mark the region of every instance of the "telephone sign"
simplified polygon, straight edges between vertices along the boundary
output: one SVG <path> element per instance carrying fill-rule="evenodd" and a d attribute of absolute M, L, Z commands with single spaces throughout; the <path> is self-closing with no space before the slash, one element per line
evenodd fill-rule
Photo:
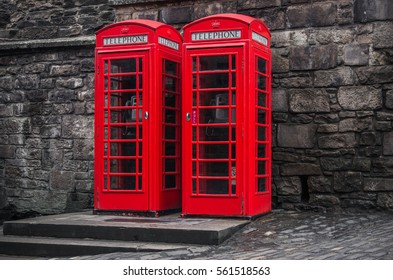
<path fill-rule="evenodd" d="M 109 211 L 141 212 L 155 214 L 181 207 L 181 157 L 180 120 L 181 54 L 182 38 L 177 30 L 165 24 L 149 20 L 130 20 L 109 25 L 97 32 L 95 70 L 95 184 L 94 207 L 96 212 Z"/>
<path fill-rule="evenodd" d="M 183 190 L 182 211 L 183 215 L 200 215 L 249 217 L 271 211 L 271 65 L 270 32 L 261 20 L 242 15 L 232 14 L 222 14 L 203 18 L 184 26 L 183 57 L 184 61 L 183 74 L 183 159 L 182 186 Z"/>

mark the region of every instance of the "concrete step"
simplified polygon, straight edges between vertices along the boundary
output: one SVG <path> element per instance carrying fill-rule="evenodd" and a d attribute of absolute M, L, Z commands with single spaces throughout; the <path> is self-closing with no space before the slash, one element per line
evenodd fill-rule
<path fill-rule="evenodd" d="M 67 238 L 39 237 L 31 237 L 7 235 L 0 235 L 0 254 L 9 255 L 35 256 L 52 257 L 63 257 L 100 254 L 116 252 L 146 252 L 167 251 L 185 249 L 190 245 L 180 244 L 159 243 L 145 242 L 119 241 L 109 240 L 95 240 L 89 239 Z"/>
<path fill-rule="evenodd" d="M 154 218 L 121 216 L 103 215 L 94 215 L 89 212 L 84 212 L 80 213 L 70 213 L 58 215 L 45 216 L 21 220 L 4 222 L 4 235 L 45 237 L 89 239 L 96 239 L 126 241 L 178 243 L 206 245 L 216 245 L 221 243 L 249 222 L 248 220 L 234 219 L 192 218 L 180 218 L 178 214 L 165 216 Z"/>

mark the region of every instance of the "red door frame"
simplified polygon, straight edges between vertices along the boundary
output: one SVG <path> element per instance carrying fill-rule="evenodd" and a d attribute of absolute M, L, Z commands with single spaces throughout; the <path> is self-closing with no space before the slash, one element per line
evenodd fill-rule
<path fill-rule="evenodd" d="M 145 112 L 149 112 L 149 81 L 148 77 L 150 72 L 150 52 L 148 48 L 132 51 L 116 52 L 98 52 L 96 61 L 98 69 L 95 84 L 96 89 L 95 98 L 95 164 L 95 208 L 109 210 L 123 210 L 132 209 L 136 211 L 144 211 L 148 210 L 149 204 L 149 196 L 148 185 L 149 175 L 146 171 L 150 168 L 147 160 L 149 157 L 149 134 L 149 123 L 144 117 Z M 121 143 L 124 140 L 116 140 L 113 142 L 109 139 L 105 140 L 105 126 L 110 135 L 110 106 L 105 107 L 104 80 L 104 60 L 112 61 L 128 58 L 142 58 L 143 65 L 142 70 L 142 81 L 143 85 L 142 92 L 142 138 L 138 134 L 135 144 L 136 149 L 135 154 L 135 163 L 136 190 L 128 190 L 124 189 L 114 190 L 110 189 L 109 179 L 110 175 L 117 175 L 122 176 L 126 175 L 125 173 L 117 174 L 111 174 L 111 168 L 108 162 L 107 172 L 104 171 L 105 160 L 110 161 L 110 157 L 104 154 L 104 143 L 107 143 L 107 149 L 110 150 L 110 143 Z M 137 153 L 140 138 L 142 141 L 142 172 L 139 172 L 138 162 L 140 158 Z M 108 125 L 105 125 L 104 109 L 108 111 Z M 136 108 L 136 122 L 139 123 L 139 108 Z M 139 181 L 138 175 L 142 177 L 142 185 Z M 108 78 L 108 88 L 110 88 L 110 81 Z M 107 102 L 109 105 L 110 100 L 108 95 Z M 105 182 L 106 175 L 108 179 Z M 126 107 L 121 109 L 128 109 Z"/>
<path fill-rule="evenodd" d="M 244 145 L 242 135 L 242 119 L 244 107 L 242 99 L 244 95 L 244 83 L 242 70 L 245 50 L 243 42 L 239 44 L 221 44 L 214 47 L 189 47 L 184 51 L 183 90 L 184 94 L 183 99 L 183 115 L 191 114 L 190 119 L 183 118 L 183 192 L 182 211 L 185 216 L 189 214 L 196 215 L 243 216 L 243 202 L 244 198 L 243 187 L 243 157 L 242 148 Z M 193 143 L 192 134 L 192 128 L 195 123 L 197 128 L 201 123 L 198 121 L 199 117 L 195 115 L 194 111 L 198 113 L 198 109 L 193 111 L 192 107 L 193 91 L 192 87 L 193 81 L 192 74 L 192 61 L 193 57 L 202 56 L 221 56 L 224 55 L 236 55 L 236 112 L 236 121 L 235 125 L 236 129 L 236 156 L 234 157 L 236 164 L 236 193 L 231 195 L 231 188 L 228 187 L 229 194 L 202 194 L 197 192 L 193 194 L 193 178 L 199 180 L 192 173 L 192 147 Z M 228 109 L 229 117 L 232 110 Z M 227 180 L 231 183 L 231 177 Z M 198 158 L 195 163 L 198 165 Z M 229 126 L 229 123 L 225 125 Z M 231 139 L 227 139 L 231 142 Z"/>

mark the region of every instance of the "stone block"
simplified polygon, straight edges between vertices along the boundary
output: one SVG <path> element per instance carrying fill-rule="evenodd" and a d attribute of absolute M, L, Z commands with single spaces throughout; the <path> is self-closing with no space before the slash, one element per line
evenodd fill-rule
<path fill-rule="evenodd" d="M 360 134 L 359 143 L 361 145 L 366 146 L 370 146 L 381 145 L 382 142 L 381 139 L 380 133 L 372 132 L 364 132 Z"/>
<path fill-rule="evenodd" d="M 172 24 L 187 23 L 192 21 L 192 8 L 187 6 L 183 7 L 177 7 L 169 6 L 171 7 L 166 7 L 161 9 L 159 13 L 159 19 L 160 21 L 168 24 Z"/>
<path fill-rule="evenodd" d="M 304 27 L 321 26 L 327 26 L 334 25 L 337 15 L 337 6 L 333 3 L 314 3 L 311 5 L 298 5 L 289 6 L 287 12 L 287 26 L 290 28 Z"/>
<path fill-rule="evenodd" d="M 336 124 L 320 124 L 318 127 L 317 132 L 322 133 L 333 133 L 338 132 L 338 125 Z"/>
<path fill-rule="evenodd" d="M 255 10 L 257 11 L 255 17 L 262 19 L 266 24 L 269 28 L 269 30 L 272 30 L 285 29 L 285 11 L 279 8 L 275 8 L 277 9 L 265 9 Z"/>
<path fill-rule="evenodd" d="M 383 154 L 386 155 L 393 155 L 393 132 L 385 132 L 383 138 Z"/>
<path fill-rule="evenodd" d="M 326 149 L 352 148 L 356 146 L 357 142 L 356 143 L 355 133 L 343 133 L 341 134 L 335 134 L 331 135 L 321 136 L 318 138 L 318 142 L 319 148 Z"/>
<path fill-rule="evenodd" d="M 43 149 L 42 152 L 42 168 L 45 170 L 61 170 L 63 159 L 63 151 L 60 149 Z"/>
<path fill-rule="evenodd" d="M 373 47 L 376 49 L 391 48 L 393 47 L 393 22 L 377 22 L 379 23 L 374 23 L 374 32 L 372 36 Z M 390 2 L 392 9 L 393 10 L 393 2 Z M 393 20 L 393 11 L 392 11 L 390 15 L 392 15 L 391 16 Z"/>
<path fill-rule="evenodd" d="M 377 206 L 384 209 L 392 209 L 393 207 L 393 193 L 378 193 L 377 200 Z"/>
<path fill-rule="evenodd" d="M 75 139 L 74 142 L 74 151 L 73 149 L 74 154 L 74 158 L 80 160 L 93 160 L 94 156 L 94 148 L 93 141 L 92 141 L 88 139 Z"/>
<path fill-rule="evenodd" d="M 341 67 L 343 68 L 338 68 L 331 70 L 327 70 L 317 71 L 315 72 L 314 81 L 314 85 L 317 87 L 337 87 L 347 85 L 352 85 L 356 82 L 356 77 L 354 71 L 349 67 Z"/>
<path fill-rule="evenodd" d="M 324 176 L 310 176 L 307 181 L 308 186 L 309 188 L 309 192 L 312 193 L 331 193 L 333 192 L 333 188 L 332 183 L 330 179 Z"/>
<path fill-rule="evenodd" d="M 74 190 L 75 189 L 74 182 L 74 172 L 64 171 L 52 171 L 50 175 L 50 189 L 52 190 L 69 192 Z"/>
<path fill-rule="evenodd" d="M 273 48 L 278 48 L 287 47 L 291 45 L 291 33 L 293 32 L 287 31 L 273 31 L 271 34 L 271 47 Z M 277 51 L 274 49 L 273 49 L 273 54 L 276 53 L 277 55 Z"/>
<path fill-rule="evenodd" d="M 335 208 L 339 206 L 340 204 L 340 199 L 337 197 L 333 195 L 327 194 L 311 194 L 310 197 L 309 203 L 313 205 L 316 205 L 329 208 Z"/>
<path fill-rule="evenodd" d="M 379 191 L 393 191 L 393 179 L 389 178 L 364 178 L 364 191 L 372 191 L 370 192 Z"/>
<path fill-rule="evenodd" d="M 313 124 L 304 124 L 300 125 L 286 124 L 279 124 L 278 127 L 277 143 L 279 147 L 302 148 L 313 148 L 315 143 L 315 134 L 317 126 Z"/>
<path fill-rule="evenodd" d="M 20 89 L 25 89 L 29 90 L 34 89 L 38 89 L 40 80 L 39 75 L 35 74 L 29 74 L 25 75 L 18 75 L 15 81 L 15 88 Z"/>
<path fill-rule="evenodd" d="M 48 97 L 47 91 L 45 90 L 39 89 L 36 89 L 32 90 L 26 90 L 25 93 L 25 98 L 29 101 L 34 102 L 38 102 L 47 101 Z"/>
<path fill-rule="evenodd" d="M 389 121 L 378 121 L 373 125 L 375 125 L 375 129 L 378 131 L 391 131 L 392 129 L 391 122 Z"/>
<path fill-rule="evenodd" d="M 282 165 L 281 164 L 280 170 L 281 168 L 281 175 L 286 176 L 292 176 L 311 175 L 320 175 L 321 173 L 321 169 L 319 165 L 310 163 L 287 163 Z"/>
<path fill-rule="evenodd" d="M 44 125 L 39 128 L 40 130 L 40 136 L 43 138 L 59 138 L 61 135 L 61 125 L 59 124 L 52 124 L 48 125 Z"/>
<path fill-rule="evenodd" d="M 277 189 L 276 190 L 278 195 L 300 195 L 302 189 L 301 182 L 300 178 L 296 176 L 297 177 L 282 177 L 274 179 L 274 185 L 275 183 Z"/>
<path fill-rule="evenodd" d="M 254 9 L 258 9 L 262 8 L 280 6 L 281 4 L 281 0 L 238 0 L 238 9 L 241 10 Z"/>
<path fill-rule="evenodd" d="M 340 87 L 338 94 L 338 102 L 341 107 L 346 110 L 374 110 L 382 108 L 382 94 L 381 89 L 377 89 L 373 87 L 369 86 L 354 86 L 350 87 Z"/>
<path fill-rule="evenodd" d="M 313 121 L 314 117 L 315 114 L 297 114 L 291 117 L 291 122 L 294 123 L 300 123 L 304 124 L 311 123 Z"/>
<path fill-rule="evenodd" d="M 11 117 L 13 114 L 13 107 L 9 105 L 6 105 L 0 104 L 0 117 Z"/>
<path fill-rule="evenodd" d="M 274 88 L 272 92 L 272 106 L 273 112 L 288 112 L 288 98 L 286 90 Z"/>
<path fill-rule="evenodd" d="M 355 71 L 358 77 L 360 83 L 368 85 L 388 83 L 393 83 L 393 65 L 387 65 L 385 66 L 376 66 L 360 67 L 355 69 Z"/>
<path fill-rule="evenodd" d="M 88 138 L 92 139 L 93 137 L 93 130 L 94 118 L 92 117 L 88 117 L 81 115 L 64 115 L 62 122 L 62 137 L 67 138 Z"/>
<path fill-rule="evenodd" d="M 289 60 L 289 66 L 290 70 L 310 70 L 327 69 L 335 67 L 337 64 L 337 59 L 338 53 L 336 44 L 331 44 L 327 45 L 314 46 L 316 45 L 308 46 L 294 46 L 290 47 Z"/>
<path fill-rule="evenodd" d="M 352 166 L 352 160 L 349 158 L 337 157 L 321 157 L 320 160 L 321 166 L 324 171 L 336 171 L 347 170 L 351 168 Z"/>
<path fill-rule="evenodd" d="M 308 75 L 294 77 L 282 78 L 280 81 L 281 86 L 285 88 L 307 88 L 312 84 L 312 80 L 310 76 Z"/>
<path fill-rule="evenodd" d="M 393 109 L 393 90 L 390 90 L 386 92 L 385 104 L 386 108 L 391 109 Z"/>
<path fill-rule="evenodd" d="M 2 118 L 4 119 L 0 119 L 0 134 L 11 134 L 26 133 L 30 133 L 31 131 L 31 123 L 29 118 Z"/>
<path fill-rule="evenodd" d="M 330 112 L 329 100 L 329 96 L 323 90 L 317 89 L 293 89 L 295 90 L 290 90 L 289 95 L 290 93 L 289 100 L 289 108 L 291 112 L 296 113 L 304 113 L 311 112 L 309 113 L 320 112 Z"/>
<path fill-rule="evenodd" d="M 369 120 L 368 118 L 364 119 L 350 118 L 346 118 L 348 119 L 344 119 L 339 122 L 339 132 L 349 132 L 354 131 L 354 132 L 366 130 L 372 128 L 372 121 L 371 117 Z"/>
<path fill-rule="evenodd" d="M 80 78 L 76 78 L 72 77 L 70 78 L 60 78 L 56 80 L 56 87 L 72 89 L 83 87 L 83 80 Z"/>
<path fill-rule="evenodd" d="M 354 18 L 355 22 L 370 22 L 378 20 L 393 20 L 393 4 L 391 0 L 354 0 Z"/>
<path fill-rule="evenodd" d="M 6 145 L 0 145 L 0 158 L 4 159 L 7 158 L 14 158 L 15 156 L 16 146 Z"/>
<path fill-rule="evenodd" d="M 361 191 L 363 188 L 363 177 L 361 172 L 353 172 L 349 171 L 347 172 L 338 172 L 334 173 L 334 190 L 337 192 L 352 192 Z"/>
<path fill-rule="evenodd" d="M 287 57 L 285 57 L 281 56 L 279 52 L 275 49 L 273 49 L 272 52 L 272 73 L 285 73 L 289 71 L 289 61 Z"/>
<path fill-rule="evenodd" d="M 371 161 L 369 158 L 363 157 L 355 157 L 353 160 L 353 164 L 352 169 L 355 171 L 370 172 L 371 168 Z"/>
<path fill-rule="evenodd" d="M 393 121 L 393 112 L 377 112 L 377 120 L 384 121 Z"/>
<path fill-rule="evenodd" d="M 345 65 L 357 66 L 362 65 L 366 65 L 368 64 L 369 56 L 369 45 L 367 44 L 349 44 L 351 45 L 346 45 L 344 48 L 344 61 Z"/>
<path fill-rule="evenodd" d="M 73 75 L 78 76 L 79 72 L 79 70 L 77 66 L 75 65 L 52 65 L 50 68 L 50 75 L 53 76 L 68 76 Z"/>

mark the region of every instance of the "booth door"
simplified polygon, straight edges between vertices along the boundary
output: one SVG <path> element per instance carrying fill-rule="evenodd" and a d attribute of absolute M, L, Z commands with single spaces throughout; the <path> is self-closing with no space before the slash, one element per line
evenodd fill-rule
<path fill-rule="evenodd" d="M 185 91 L 185 110 L 186 114 L 185 131 L 184 151 L 185 173 L 184 180 L 185 195 L 183 205 L 183 214 L 226 215 L 235 216 L 242 215 L 242 199 L 243 193 L 240 175 L 241 163 L 239 149 L 241 138 L 241 130 L 239 116 L 242 91 L 241 85 L 242 65 L 242 48 L 218 48 L 216 49 L 202 49 L 186 51 L 185 77 L 186 81 Z"/>
<path fill-rule="evenodd" d="M 96 114 L 100 116 L 96 118 L 97 139 L 95 148 L 98 150 L 95 167 L 102 171 L 97 173 L 99 190 L 98 209 L 107 210 L 117 210 L 144 211 L 148 210 L 148 197 L 149 191 L 147 187 L 148 173 L 147 164 L 148 156 L 147 129 L 148 109 L 147 111 L 148 98 L 147 94 L 148 52 L 131 52 L 127 53 L 107 54 L 99 55 L 99 74 L 98 91 L 96 91 L 96 98 L 102 98 L 101 106 L 95 106 Z"/>

